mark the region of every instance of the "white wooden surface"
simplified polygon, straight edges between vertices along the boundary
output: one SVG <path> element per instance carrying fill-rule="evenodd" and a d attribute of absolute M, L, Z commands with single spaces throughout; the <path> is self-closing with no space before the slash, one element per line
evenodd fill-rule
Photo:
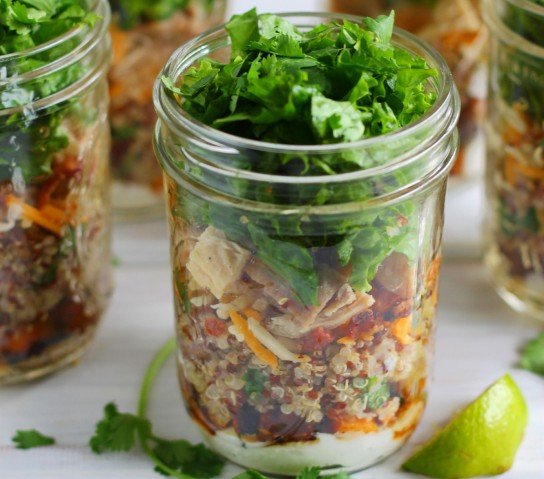
<path fill-rule="evenodd" d="M 145 367 L 156 350 L 173 332 L 173 318 L 165 226 L 162 222 L 116 227 L 114 249 L 122 264 L 116 269 L 117 289 L 95 342 L 81 364 L 40 381 L 21 386 L 0 389 L 0 479 L 147 479 L 160 478 L 140 454 L 94 456 L 86 445 L 106 402 L 115 401 L 122 410 L 135 411 L 139 383 Z M 544 479 L 544 379 L 513 368 L 521 345 L 538 332 L 539 326 L 525 321 L 503 305 L 488 285 L 483 269 L 476 261 L 448 260 L 443 269 L 437 335 L 435 372 L 428 407 L 420 426 L 406 448 L 376 467 L 358 474 L 357 478 L 388 479 L 413 477 L 399 471 L 399 465 L 410 452 L 458 409 L 478 395 L 492 382 L 506 372 L 511 372 L 523 391 L 529 405 L 531 420 L 513 470 L 500 477 L 507 479 Z M 154 391 L 151 414 L 157 433 L 167 437 L 184 437 L 198 442 L 198 434 L 183 409 L 174 371 L 174 363 L 170 360 Z M 471 186 L 470 191 L 449 201 L 446 243 L 466 242 L 472 252 L 477 251 L 480 187 Z M 10 444 L 14 430 L 36 428 L 57 438 L 57 446 L 29 451 L 19 451 Z M 261 11 L 304 10 L 320 7 L 316 1 L 261 0 L 257 1 L 234 1 L 234 10 L 243 11 L 256 2 Z M 229 465 L 224 477 L 231 477 L 238 469 Z M 471 223 L 466 226 L 466 211 L 471 212 Z"/>

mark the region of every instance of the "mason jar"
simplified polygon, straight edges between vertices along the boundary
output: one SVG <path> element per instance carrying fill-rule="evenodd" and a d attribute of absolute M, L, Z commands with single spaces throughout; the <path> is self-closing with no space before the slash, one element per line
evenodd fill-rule
<path fill-rule="evenodd" d="M 486 91 L 485 68 L 486 47 L 488 36 L 480 11 L 479 0 L 330 0 L 331 11 L 367 16 L 374 16 L 395 10 L 396 24 L 426 40 L 444 56 L 452 72 L 461 97 L 461 114 L 459 123 L 460 143 L 460 151 L 452 172 L 456 179 L 468 180 L 483 177 L 484 163 L 483 119 L 485 110 Z"/>
<path fill-rule="evenodd" d="M 424 410 L 432 349 L 446 178 L 457 155 L 459 101 L 448 67 L 434 50 L 404 31 L 396 30 L 393 43 L 422 56 L 440 75 L 427 86 L 438 94 L 434 105 L 422 119 L 396 132 L 351 143 L 320 145 L 291 145 L 268 143 L 230 135 L 196 121 L 180 108 L 159 80 L 155 85 L 154 98 L 159 117 L 155 133 L 156 154 L 164 170 L 171 248 L 180 386 L 189 415 L 199 427 L 207 445 L 236 464 L 274 474 L 295 474 L 310 466 L 351 471 L 370 466 L 399 449 L 415 429 Z M 327 176 L 285 176 L 268 174 L 260 165 L 296 159 L 317 161 L 332 156 L 353 155 L 374 165 L 364 170 Z M 171 58 L 163 72 L 168 78 L 177 78 L 206 56 L 229 58 L 229 41 L 225 28 L 217 28 L 184 45 Z M 333 14 L 283 14 L 301 30 L 341 18 Z"/>
<path fill-rule="evenodd" d="M 177 2 L 171 1 L 167 6 L 144 2 L 134 2 L 130 0 L 110 0 L 113 13 L 111 29 L 114 56 L 109 75 L 111 101 L 110 106 L 110 117 L 112 136 L 112 149 L 111 160 L 113 180 L 113 205 L 115 218 L 121 220 L 151 219 L 164 213 L 163 202 L 162 171 L 155 158 L 152 146 L 153 127 L 156 121 L 152 100 L 153 82 L 169 57 L 179 45 L 223 21 L 227 0 L 193 0 Z"/>
<path fill-rule="evenodd" d="M 535 1 L 504 0 L 483 2 L 486 21 L 491 33 L 489 97 L 489 109 L 487 115 L 487 135 L 486 214 L 485 239 L 486 262 L 500 295 L 515 309 L 544 319 L 544 34 L 544 7 Z"/>
<path fill-rule="evenodd" d="M 87 348 L 92 339 L 111 292 L 109 243 L 110 235 L 108 211 L 110 131 L 107 119 L 108 99 L 106 72 L 110 61 L 111 48 L 108 34 L 109 6 L 105 0 L 98 0 L 88 5 L 89 10 L 99 16 L 92 27 L 86 24 L 70 30 L 48 42 L 31 49 L 0 56 L 0 385 L 39 377 L 77 360 Z"/>

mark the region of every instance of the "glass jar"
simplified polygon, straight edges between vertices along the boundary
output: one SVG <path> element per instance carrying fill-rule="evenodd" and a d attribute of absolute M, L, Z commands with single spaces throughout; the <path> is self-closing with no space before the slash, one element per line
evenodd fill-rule
<path fill-rule="evenodd" d="M 126 0 L 110 0 L 113 12 L 111 31 L 114 53 L 113 62 L 109 75 L 111 101 L 110 106 L 110 119 L 112 130 L 112 146 L 113 204 L 115 217 L 121 220 L 150 219 L 164 214 L 163 200 L 162 171 L 155 158 L 152 146 L 152 133 L 156 119 L 151 98 L 154 80 L 169 57 L 181 44 L 224 20 L 226 0 L 161 0 L 149 3 Z"/>
<path fill-rule="evenodd" d="M 156 153 L 165 173 L 179 356 L 178 369 L 181 389 L 187 408 L 209 446 L 235 463 L 272 474 L 296 474 L 307 466 L 355 470 L 370 466 L 397 450 L 415 430 L 425 405 L 435 313 L 446 178 L 457 154 L 459 101 L 449 70 L 440 57 L 410 34 L 397 30 L 394 43 L 424 57 L 440 76 L 428 85 L 439 95 L 434 107 L 419 121 L 394 133 L 352 143 L 312 146 L 300 146 L 266 143 L 232 136 L 192 120 L 157 81 L 153 98 L 159 115 L 155 138 Z M 283 176 L 266 174 L 261 165 L 298 159 L 313 161 L 332 155 L 353 155 L 374 165 L 366 170 L 329 176 Z M 228 35 L 222 27 L 199 37 L 179 49 L 163 71 L 168 78 L 177 78 L 204 56 L 229 57 Z M 286 18 L 302 30 L 340 18 L 325 14 L 286 14 Z"/>
<path fill-rule="evenodd" d="M 426 40 L 444 56 L 452 72 L 461 97 L 461 115 L 459 123 L 461 146 L 458 158 L 451 173 L 458 178 L 464 177 L 468 179 L 482 176 L 484 168 L 483 137 L 483 118 L 485 109 L 486 85 L 484 64 L 486 44 L 488 36 L 479 8 L 480 0 L 330 0 L 331 11 L 367 16 L 374 16 L 395 10 L 396 24 Z"/>
<path fill-rule="evenodd" d="M 484 1 L 485 18 L 491 33 L 489 103 L 487 133 L 486 216 L 486 262 L 499 293 L 513 308 L 544 319 L 544 67 L 544 5 L 538 5 L 536 1 Z"/>
<path fill-rule="evenodd" d="M 48 42 L 32 49 L 0 56 L 0 384 L 16 382 L 42 376 L 78 359 L 88 347 L 111 292 L 109 242 L 109 162 L 110 134 L 107 120 L 108 98 L 106 73 L 110 61 L 111 47 L 108 34 L 109 6 L 105 0 L 98 0 L 87 7 L 99 16 L 92 27 L 86 25 L 75 28 Z"/>

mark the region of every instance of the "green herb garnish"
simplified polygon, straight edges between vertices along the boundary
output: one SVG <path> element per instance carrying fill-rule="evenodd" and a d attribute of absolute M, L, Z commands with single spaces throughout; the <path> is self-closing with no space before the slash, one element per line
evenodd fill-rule
<path fill-rule="evenodd" d="M 177 11 L 185 10 L 191 2 L 200 1 L 206 9 L 210 10 L 213 4 L 214 0 L 157 0 L 153 1 L 143 0 L 110 0 L 110 4 L 113 12 L 117 15 L 117 20 L 120 27 L 124 29 L 131 29 L 142 23 L 150 21 L 158 21 L 168 19 Z"/>
<path fill-rule="evenodd" d="M 89 12 L 87 2 L 82 0 L 61 0 L 57 1 L 45 0 L 0 0 L 0 55 L 23 51 L 45 43 L 58 37 L 75 27 L 84 24 L 92 25 L 97 18 L 94 13 Z"/>
<path fill-rule="evenodd" d="M 55 444 L 55 439 L 44 435 L 37 430 L 33 429 L 34 430 L 18 430 L 12 440 L 16 445 L 18 449 L 30 449 L 34 448 L 47 446 Z"/>
<path fill-rule="evenodd" d="M 544 333 L 541 333 L 538 337 L 528 342 L 523 349 L 519 365 L 522 368 L 540 375 L 544 376 Z"/>
<path fill-rule="evenodd" d="M 120 413 L 114 403 L 107 404 L 104 409 L 104 417 L 97 423 L 95 433 L 88 443 L 93 451 L 98 454 L 106 452 L 128 452 L 134 449 L 137 443 L 154 463 L 156 471 L 166 475 L 183 479 L 190 479 L 193 474 L 200 479 L 213 477 L 221 473 L 224 460 L 208 449 L 201 445 L 193 445 L 184 440 L 167 440 L 153 435 L 151 423 L 146 417 L 149 397 L 151 389 L 157 374 L 175 349 L 175 340 L 171 339 L 161 348 L 151 363 L 146 373 L 142 384 L 137 414 Z"/>
<path fill-rule="evenodd" d="M 80 62 L 30 81 L 20 82 L 21 75 L 45 66 L 71 52 L 80 40 L 73 38 L 41 52 L 22 56 L 0 64 L 4 69 L 5 80 L 0 80 L 0 110 L 15 108 L 18 112 L 0 117 L 0 181 L 10 181 L 18 167 L 26 183 L 37 183 L 49 177 L 54 154 L 68 146 L 68 139 L 62 127 L 62 122 L 65 115 L 67 102 L 50 109 L 47 114 L 41 113 L 39 117 L 29 107 L 33 102 L 57 93 L 77 81 L 83 75 L 83 68 Z M 97 19 L 96 15 L 88 9 L 87 2 L 76 0 L 48 1 L 43 0 L 0 0 L 0 56 L 28 50 L 50 41 L 75 28 L 85 25 L 92 26 Z"/>
<path fill-rule="evenodd" d="M 218 129 L 240 136 L 274 143 L 293 144 L 318 144 L 350 142 L 394 131 L 421 117 L 434 104 L 435 94 L 426 88 L 426 82 L 437 74 L 422 59 L 394 45 L 391 40 L 395 13 L 375 19 L 365 18 L 363 26 L 347 21 L 320 25 L 307 32 L 300 31 L 286 19 L 271 14 L 259 15 L 254 8 L 242 15 L 236 15 L 225 25 L 232 43 L 232 59 L 225 64 L 206 58 L 185 74 L 179 87 L 175 86 L 179 79 L 163 79 L 165 86 L 178 96 L 181 107 L 197 119 Z M 358 165 L 342 165 L 337 162 L 327 165 L 335 172 L 358 169 Z"/>
<path fill-rule="evenodd" d="M 244 391 L 247 395 L 249 397 L 253 395 L 260 395 L 265 388 L 265 385 L 268 379 L 268 377 L 265 373 L 258 369 L 249 368 L 242 378 L 245 380 Z"/>

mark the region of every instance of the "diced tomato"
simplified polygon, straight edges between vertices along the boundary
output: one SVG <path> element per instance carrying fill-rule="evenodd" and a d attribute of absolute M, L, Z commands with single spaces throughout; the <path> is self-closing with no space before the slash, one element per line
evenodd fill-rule
<path fill-rule="evenodd" d="M 35 343 L 47 341 L 55 332 L 52 323 L 47 321 L 38 321 L 31 324 L 23 326 L 15 331 L 7 333 L 1 345 L 1 354 L 27 354 L 32 348 Z"/>
<path fill-rule="evenodd" d="M 301 344 L 301 348 L 302 352 L 314 351 L 318 350 L 323 349 L 329 345 L 334 341 L 334 337 L 331 332 L 322 327 L 318 327 L 311 332 L 307 335 L 302 338 Z"/>
<path fill-rule="evenodd" d="M 227 328 L 224 322 L 213 316 L 209 316 L 204 321 L 204 326 L 205 330 L 208 335 L 216 337 L 220 336 L 226 332 Z"/>
<path fill-rule="evenodd" d="M 364 333 L 372 330 L 375 324 L 373 314 L 371 310 L 367 310 L 353 318 L 345 324 L 333 330 L 334 337 L 339 337 L 344 339 L 344 341 L 351 339 L 352 340 L 356 340 Z"/>

